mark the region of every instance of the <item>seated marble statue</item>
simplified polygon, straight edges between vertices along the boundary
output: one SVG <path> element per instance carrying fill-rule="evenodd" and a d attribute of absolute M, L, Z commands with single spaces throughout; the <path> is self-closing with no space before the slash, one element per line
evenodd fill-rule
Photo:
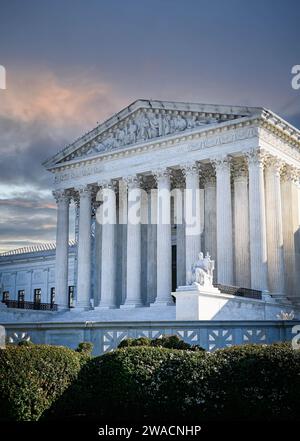
<path fill-rule="evenodd" d="M 192 266 L 189 279 L 190 279 L 190 285 L 201 287 L 213 287 L 213 281 L 214 261 L 210 257 L 208 252 L 204 258 L 203 252 L 199 252 L 198 259 Z"/>

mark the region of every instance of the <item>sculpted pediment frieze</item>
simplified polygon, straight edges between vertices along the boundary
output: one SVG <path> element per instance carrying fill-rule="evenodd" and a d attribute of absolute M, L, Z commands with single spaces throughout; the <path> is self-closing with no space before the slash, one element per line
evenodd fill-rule
<path fill-rule="evenodd" d="M 146 110 L 140 110 L 124 120 L 119 122 L 112 128 L 103 132 L 87 143 L 82 147 L 64 159 L 64 161 L 105 152 L 109 152 L 119 148 L 144 142 L 161 137 L 175 134 L 212 124 L 223 122 L 227 119 L 233 119 L 232 115 L 227 117 L 223 115 L 208 115 L 195 112 L 162 111 L 145 109 Z"/>

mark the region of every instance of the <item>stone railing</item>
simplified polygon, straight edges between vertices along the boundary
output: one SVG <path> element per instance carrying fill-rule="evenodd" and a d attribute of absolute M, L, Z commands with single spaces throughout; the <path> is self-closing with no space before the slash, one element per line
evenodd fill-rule
<path fill-rule="evenodd" d="M 197 344 L 210 351 L 230 346 L 251 343 L 268 344 L 283 341 L 291 341 L 293 337 L 292 329 L 294 325 L 299 325 L 300 321 L 209 321 L 187 322 L 176 321 L 160 322 L 80 322 L 74 323 L 68 322 L 40 322 L 36 324 L 32 323 L 12 323 L 4 324 L 8 336 L 14 333 L 26 332 L 34 343 L 43 343 L 57 345 L 63 345 L 73 348 L 77 347 L 78 343 L 88 340 L 94 344 L 94 354 L 98 355 L 116 348 L 121 341 L 126 338 L 134 338 L 143 337 L 158 338 L 165 335 L 176 335 L 191 344 Z"/>

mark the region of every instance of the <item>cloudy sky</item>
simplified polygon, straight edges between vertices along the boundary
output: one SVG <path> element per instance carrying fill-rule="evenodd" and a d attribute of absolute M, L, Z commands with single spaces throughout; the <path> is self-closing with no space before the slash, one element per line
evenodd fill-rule
<path fill-rule="evenodd" d="M 225 0 L 101 0 L 0 0 L 0 64 L 7 69 L 7 90 L 0 90 L 0 251 L 37 243 L 55 241 L 56 210 L 51 194 L 51 176 L 41 167 L 41 162 L 102 120 L 138 98 L 145 98 L 212 103 L 263 106 L 270 108 L 300 128 L 300 92 L 291 88 L 291 67 L 300 63 L 300 2 L 291 0 Z"/>

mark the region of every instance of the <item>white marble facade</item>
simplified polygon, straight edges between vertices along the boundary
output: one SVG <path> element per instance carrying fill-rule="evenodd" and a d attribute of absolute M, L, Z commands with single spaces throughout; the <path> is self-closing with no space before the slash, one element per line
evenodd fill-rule
<path fill-rule="evenodd" d="M 89 309 L 92 303 L 95 311 L 118 308 L 126 310 L 143 306 L 153 308 L 166 306 L 172 303 L 171 291 L 186 283 L 186 274 L 200 251 L 209 252 L 216 263 L 215 282 L 270 292 L 274 298 L 287 299 L 298 304 L 299 217 L 298 188 L 300 165 L 300 132 L 272 112 L 261 108 L 138 100 L 74 142 L 43 164 L 54 176 L 54 196 L 57 202 L 56 301 L 61 309 L 68 308 L 68 288 L 71 268 L 68 260 L 69 222 L 69 205 L 72 200 L 76 202 L 78 226 L 75 280 L 75 308 L 79 311 Z M 188 234 L 186 225 L 178 221 L 186 203 L 181 190 L 188 189 L 198 196 L 194 214 L 199 221 L 192 234 Z M 99 190 L 112 189 L 107 202 L 116 224 L 99 224 L 96 219 Z M 143 193 L 139 200 L 142 223 L 134 225 L 126 223 L 131 202 L 129 190 Z M 158 221 L 160 209 L 170 221 L 162 224 Z M 175 190 L 170 198 L 163 190 Z"/>

